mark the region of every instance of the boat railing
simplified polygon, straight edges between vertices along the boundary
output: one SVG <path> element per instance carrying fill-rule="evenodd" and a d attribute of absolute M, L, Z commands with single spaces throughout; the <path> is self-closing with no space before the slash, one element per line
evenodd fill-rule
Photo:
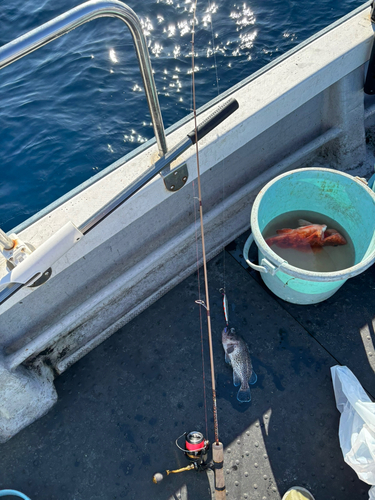
<path fill-rule="evenodd" d="M 144 86 L 160 157 L 166 156 L 167 146 L 163 122 L 146 41 L 139 18 L 129 6 L 117 0 L 89 0 L 10 42 L 0 48 L 0 69 L 5 67 L 87 22 L 102 17 L 115 17 L 121 19 L 128 27 L 132 36 Z M 0 229 L 0 244 L 5 250 L 12 249 L 14 245 L 14 241 Z"/>
<path fill-rule="evenodd" d="M 0 48 L 0 69 L 14 62 L 74 29 L 92 20 L 103 17 L 115 17 L 121 19 L 128 27 L 132 36 L 144 85 L 146 95 L 160 156 L 164 155 L 167 151 L 166 140 L 162 118 L 150 60 L 146 42 L 139 18 L 129 6 L 117 0 L 89 0 L 10 42 Z"/>
<path fill-rule="evenodd" d="M 127 5 L 117 0 L 89 0 L 1 47 L 0 48 L 0 70 L 6 66 L 87 22 L 102 17 L 116 17 L 125 22 L 131 33 L 138 59 L 159 152 L 159 159 L 141 175 L 116 196 L 105 204 L 77 228 L 71 222 L 65 225 L 35 251 L 14 233 L 8 236 L 0 228 L 0 254 L 6 259 L 8 273 L 0 279 L 0 287 L 7 286 L 0 293 L 0 304 L 23 286 L 39 286 L 52 276 L 50 266 L 84 235 L 92 229 L 132 196 L 156 175 L 162 175 L 166 189 L 173 192 L 178 190 L 187 182 L 188 172 L 185 163 L 170 170 L 170 164 L 197 140 L 203 137 L 239 107 L 237 101 L 232 99 L 217 108 L 214 113 L 201 123 L 197 129 L 190 132 L 183 140 L 168 151 L 163 123 L 149 55 L 139 18 Z M 28 258 L 32 252 L 34 258 Z"/>
<path fill-rule="evenodd" d="M 5 250 L 9 250 L 9 249 L 13 248 L 14 244 L 13 240 L 3 231 L 0 228 L 0 245 L 2 245 Z"/>

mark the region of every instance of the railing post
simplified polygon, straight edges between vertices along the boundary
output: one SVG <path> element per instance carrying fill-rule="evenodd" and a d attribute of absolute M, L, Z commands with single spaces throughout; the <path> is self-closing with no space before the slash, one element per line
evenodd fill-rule
<path fill-rule="evenodd" d="M 14 241 L 6 235 L 6 233 L 0 229 L 0 244 L 5 250 L 9 250 L 13 248 L 14 246 Z"/>
<path fill-rule="evenodd" d="M 4 249 L 5 250 L 11 250 L 14 246 L 14 241 L 6 234 L 4 232 L 1 228 L 0 230 L 0 244 Z"/>

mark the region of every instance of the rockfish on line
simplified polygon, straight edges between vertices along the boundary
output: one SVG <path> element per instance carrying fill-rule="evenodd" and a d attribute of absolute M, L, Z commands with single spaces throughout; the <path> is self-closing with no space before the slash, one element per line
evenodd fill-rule
<path fill-rule="evenodd" d="M 257 377 L 253 370 L 248 346 L 247 345 L 241 336 L 237 335 L 234 328 L 225 327 L 222 333 L 222 342 L 225 353 L 225 361 L 233 367 L 233 383 L 235 387 L 240 386 L 237 396 L 238 402 L 249 402 L 251 399 L 249 384 L 255 384 Z"/>
<path fill-rule="evenodd" d="M 277 230 L 277 236 L 271 237 L 266 239 L 266 243 L 270 246 L 275 244 L 281 248 L 294 248 L 303 251 L 307 251 L 311 249 L 316 250 L 320 249 L 325 246 L 331 246 L 344 245 L 347 243 L 344 237 L 337 231 L 333 229 L 327 229 L 327 226 L 322 224 L 311 224 L 310 222 L 303 220 L 299 220 L 300 227 L 295 229 L 288 228 Z"/>

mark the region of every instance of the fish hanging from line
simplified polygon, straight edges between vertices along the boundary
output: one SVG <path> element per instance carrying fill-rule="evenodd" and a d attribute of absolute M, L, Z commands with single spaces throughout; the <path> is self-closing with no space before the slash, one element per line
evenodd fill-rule
<path fill-rule="evenodd" d="M 242 403 L 243 402 L 251 402 L 251 396 L 249 384 L 256 384 L 257 378 L 252 366 L 249 349 L 243 338 L 241 336 L 237 335 L 234 328 L 225 327 L 222 332 L 222 342 L 225 353 L 225 361 L 233 367 L 233 383 L 235 387 L 240 386 L 237 396 L 237 400 Z"/>
<path fill-rule="evenodd" d="M 313 224 L 307 221 L 300 219 L 298 222 L 300 227 L 293 229 L 288 228 L 277 230 L 277 236 L 271 237 L 265 240 L 269 246 L 276 245 L 281 248 L 293 248 L 302 251 L 308 251 L 311 249 L 315 251 L 327 246 L 345 245 L 347 243 L 344 237 L 339 232 L 334 229 L 327 229 L 327 226 L 323 224 Z"/>

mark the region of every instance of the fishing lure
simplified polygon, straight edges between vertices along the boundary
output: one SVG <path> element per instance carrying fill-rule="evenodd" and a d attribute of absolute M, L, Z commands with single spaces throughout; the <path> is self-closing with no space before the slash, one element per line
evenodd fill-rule
<path fill-rule="evenodd" d="M 227 326 L 229 326 L 228 307 L 228 302 L 224 287 L 223 289 L 222 287 L 220 290 L 223 296 L 223 308 L 225 321 Z"/>

